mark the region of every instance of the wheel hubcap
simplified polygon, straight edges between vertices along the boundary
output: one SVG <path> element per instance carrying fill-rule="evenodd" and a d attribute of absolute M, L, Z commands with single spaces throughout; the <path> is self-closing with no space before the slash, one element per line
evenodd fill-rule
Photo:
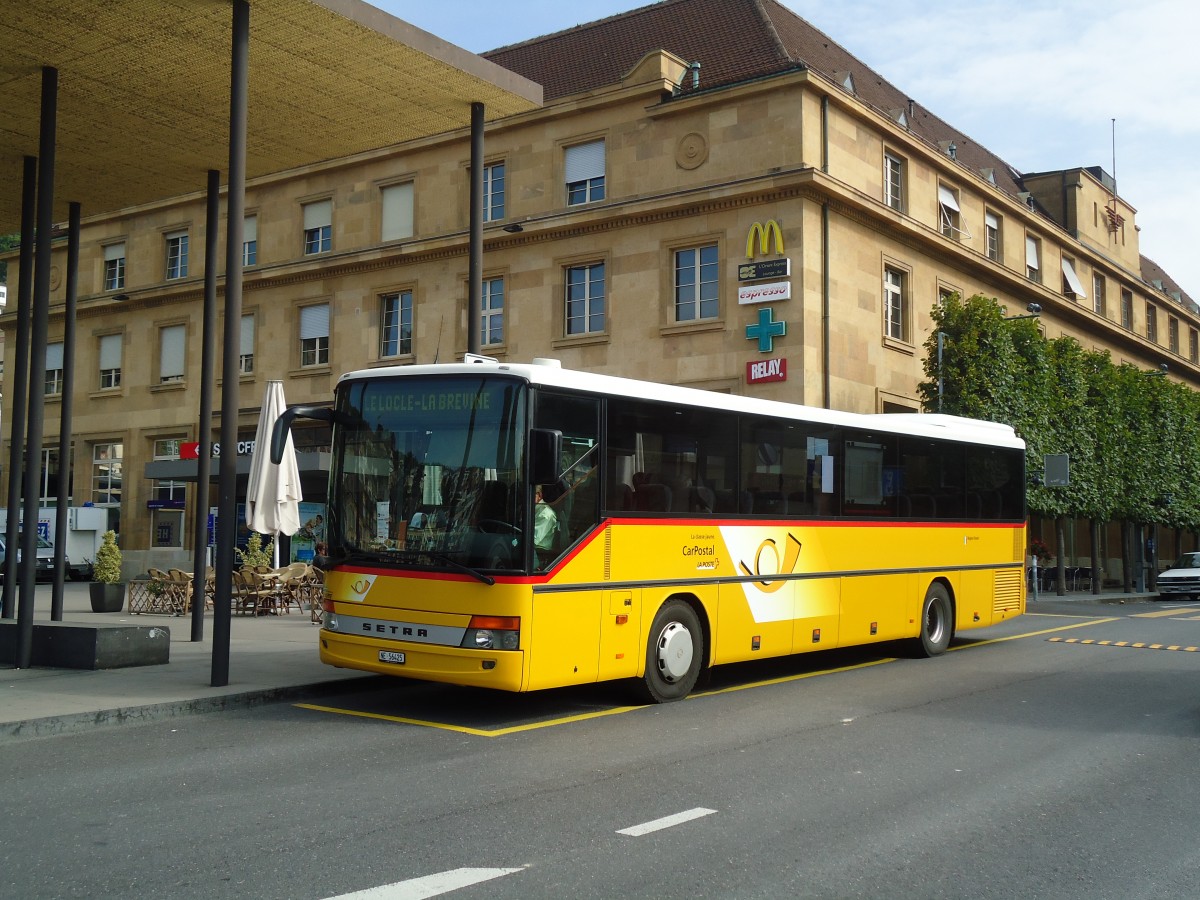
<path fill-rule="evenodd" d="M 672 683 L 686 675 L 690 668 L 694 652 L 692 634 L 679 622 L 671 622 L 662 631 L 657 642 L 657 663 L 659 672 L 665 680 Z"/>

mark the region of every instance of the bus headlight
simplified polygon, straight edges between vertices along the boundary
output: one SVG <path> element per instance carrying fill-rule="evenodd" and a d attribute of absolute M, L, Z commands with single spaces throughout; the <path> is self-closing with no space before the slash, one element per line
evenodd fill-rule
<path fill-rule="evenodd" d="M 473 616 L 465 633 L 460 646 L 469 649 L 480 649 L 517 650 L 519 646 L 520 618 L 515 617 Z"/>

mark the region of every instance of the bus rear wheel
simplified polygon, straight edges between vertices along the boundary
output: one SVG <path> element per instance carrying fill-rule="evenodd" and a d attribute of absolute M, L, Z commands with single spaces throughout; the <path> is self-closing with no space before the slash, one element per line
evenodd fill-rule
<path fill-rule="evenodd" d="M 681 699 L 687 696 L 696 684 L 701 669 L 703 653 L 703 634 L 698 616 L 690 605 L 680 600 L 670 600 L 659 609 L 653 621 L 648 637 L 645 674 L 640 685 L 643 696 L 650 702 L 663 703 Z"/>
<path fill-rule="evenodd" d="M 922 605 L 920 637 L 913 643 L 920 656 L 931 657 L 944 653 L 949 645 L 953 630 L 953 607 L 947 590 L 942 583 L 933 583 L 928 589 Z"/>

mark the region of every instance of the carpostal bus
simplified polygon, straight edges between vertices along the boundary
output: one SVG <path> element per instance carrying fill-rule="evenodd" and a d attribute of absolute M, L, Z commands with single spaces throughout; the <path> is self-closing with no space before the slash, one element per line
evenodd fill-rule
<path fill-rule="evenodd" d="M 324 608 L 319 658 L 334 666 L 462 685 L 522 691 L 629 678 L 649 701 L 684 698 L 707 666 L 906 638 L 920 656 L 942 654 L 957 631 L 988 626 L 1024 612 L 1024 445 L 1010 427 L 943 415 L 854 414 L 566 370 L 550 359 L 515 365 L 469 355 L 463 363 L 370 369 L 343 375 L 332 407 L 293 407 L 278 421 L 273 442 L 277 458 L 291 423 L 298 415 L 332 423 L 332 453 L 327 503 Z"/>

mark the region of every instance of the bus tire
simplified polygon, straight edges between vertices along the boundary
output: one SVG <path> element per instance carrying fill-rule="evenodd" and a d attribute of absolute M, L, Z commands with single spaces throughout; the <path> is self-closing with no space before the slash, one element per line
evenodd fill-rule
<path fill-rule="evenodd" d="M 698 616 L 690 605 L 680 600 L 669 600 L 657 611 L 650 629 L 647 644 L 645 673 L 640 686 L 640 692 L 648 702 L 661 703 L 683 699 L 689 694 L 697 682 L 702 666 L 704 642 L 703 633 Z"/>
<path fill-rule="evenodd" d="M 922 605 L 920 634 L 913 645 L 921 657 L 932 657 L 944 653 L 948 648 L 953 632 L 953 608 L 947 588 L 941 582 L 934 582 L 927 591 Z"/>

